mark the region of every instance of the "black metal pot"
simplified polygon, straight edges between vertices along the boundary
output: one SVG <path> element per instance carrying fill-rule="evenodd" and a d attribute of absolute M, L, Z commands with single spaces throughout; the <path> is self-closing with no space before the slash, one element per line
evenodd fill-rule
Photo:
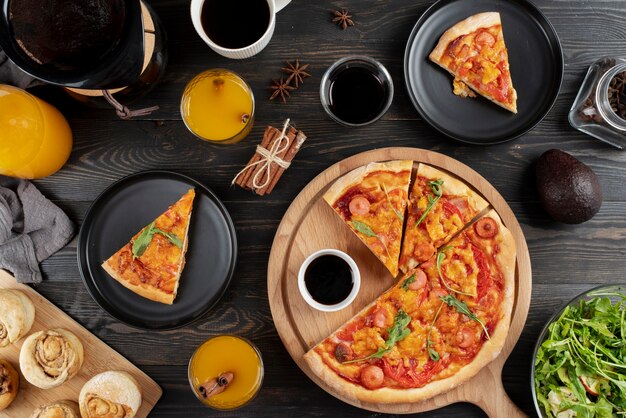
<path fill-rule="evenodd" d="M 99 59 L 81 65 L 79 69 L 73 68 L 68 69 L 53 65 L 39 64 L 27 55 L 17 42 L 14 35 L 9 15 L 9 3 L 13 0 L 0 0 L 0 46 L 11 61 L 28 74 L 47 83 L 65 87 L 89 89 L 111 89 L 123 87 L 137 81 L 141 73 L 144 55 L 143 25 L 139 0 L 125 0 L 125 13 L 123 26 L 119 38 L 112 47 Z"/>

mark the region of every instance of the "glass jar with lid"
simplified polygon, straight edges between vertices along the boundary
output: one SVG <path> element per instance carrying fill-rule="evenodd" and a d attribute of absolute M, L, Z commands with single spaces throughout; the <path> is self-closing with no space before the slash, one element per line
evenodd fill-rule
<path fill-rule="evenodd" d="M 590 67 L 569 113 L 569 122 L 575 128 L 585 133 L 621 149 L 626 148 L 626 57 L 605 57 L 593 63 Z"/>

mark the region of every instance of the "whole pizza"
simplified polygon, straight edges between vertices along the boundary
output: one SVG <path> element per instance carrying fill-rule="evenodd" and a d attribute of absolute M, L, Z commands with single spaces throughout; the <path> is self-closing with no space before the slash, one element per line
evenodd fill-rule
<path fill-rule="evenodd" d="M 311 371 L 345 398 L 360 401 L 382 403 L 418 402 L 449 390 L 469 379 L 498 355 L 506 340 L 514 299 L 516 251 L 513 237 L 498 215 L 479 194 L 461 180 L 425 164 L 419 164 L 414 176 L 410 174 L 408 181 L 397 173 L 406 171 L 407 161 L 392 161 L 364 166 L 337 180 L 324 198 L 344 221 L 387 266 L 397 266 L 405 272 L 396 277 L 396 283 L 333 333 L 307 352 L 304 357 Z M 380 235 L 389 248 L 401 248 L 382 257 L 379 246 L 371 245 Z M 354 225 L 355 219 L 367 225 L 369 234 Z M 394 190 L 393 197 L 387 200 L 384 190 Z M 393 213 L 401 222 L 390 221 Z M 357 207 L 356 215 L 349 208 Z"/>

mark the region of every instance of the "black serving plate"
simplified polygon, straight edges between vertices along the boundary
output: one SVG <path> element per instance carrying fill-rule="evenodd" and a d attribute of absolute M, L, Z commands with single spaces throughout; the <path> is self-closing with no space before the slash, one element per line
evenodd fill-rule
<path fill-rule="evenodd" d="M 145 329 L 170 329 L 184 326 L 205 314 L 220 298 L 226 290 L 234 271 L 237 253 L 237 241 L 233 223 L 225 207 L 210 189 L 193 179 L 173 172 L 163 171 L 146 171 L 123 178 L 106 189 L 93 203 L 87 213 L 79 234 L 77 252 L 79 269 L 87 289 L 95 301 L 112 316 L 129 325 Z M 161 214 L 191 187 L 195 187 L 196 192 L 189 231 L 189 241 L 185 267 L 182 273 L 177 297 L 171 306 L 146 299 L 125 288 L 105 272 L 101 264 L 129 241 L 131 237 Z"/>
<path fill-rule="evenodd" d="M 493 144 L 507 141 L 519 137 L 537 125 L 549 111 L 557 98 L 561 84 L 564 68 L 562 51 L 559 39 L 553 27 L 544 15 L 528 0 L 440 0 L 431 6 L 418 20 L 409 38 L 405 52 L 404 65 L 406 86 L 414 106 L 424 119 L 442 133 L 460 141 L 475 144 Z M 514 114 L 481 97 L 474 99 L 456 97 L 452 91 L 452 75 L 427 58 L 444 32 L 458 22 L 474 14 L 488 11 L 500 12 L 509 59 L 513 83 L 518 95 L 517 105 L 518 113 Z"/>

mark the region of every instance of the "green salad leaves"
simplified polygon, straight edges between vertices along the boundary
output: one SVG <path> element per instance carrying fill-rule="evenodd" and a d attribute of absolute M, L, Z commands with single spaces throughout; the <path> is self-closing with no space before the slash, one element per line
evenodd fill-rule
<path fill-rule="evenodd" d="M 169 232 L 163 230 L 155 226 L 154 220 L 150 225 L 148 225 L 134 241 L 132 246 L 132 250 L 133 258 L 141 257 L 145 251 L 148 247 L 152 239 L 153 235 L 157 233 L 162 235 L 168 239 L 172 244 L 179 248 L 182 248 L 182 241 L 175 235 Z"/>
<path fill-rule="evenodd" d="M 388 337 L 385 343 L 384 347 L 380 347 L 375 353 L 365 357 L 344 362 L 344 364 L 358 362 L 374 358 L 382 358 L 387 353 L 392 350 L 396 343 L 406 338 L 411 332 L 408 326 L 411 321 L 411 317 L 402 310 L 399 310 L 395 318 L 393 326 L 388 331 Z"/>
<path fill-rule="evenodd" d="M 534 381 L 538 402 L 549 417 L 566 416 L 607 418 L 617 416 L 626 416 L 626 295 L 615 292 L 595 293 L 592 300 L 582 300 L 576 305 L 568 306 L 559 318 L 550 325 L 546 338 L 537 352 Z"/>

